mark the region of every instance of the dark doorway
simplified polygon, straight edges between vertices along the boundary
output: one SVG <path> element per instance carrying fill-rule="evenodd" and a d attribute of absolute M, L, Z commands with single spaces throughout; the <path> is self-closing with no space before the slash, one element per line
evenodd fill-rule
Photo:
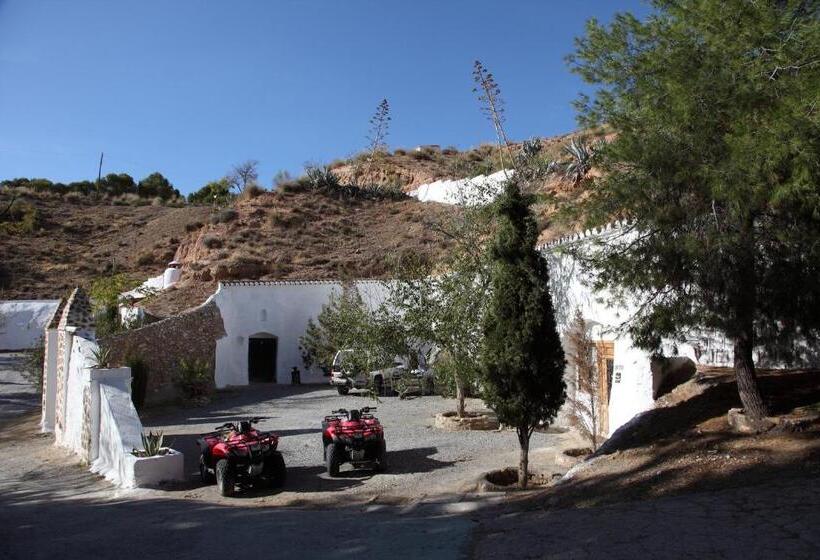
<path fill-rule="evenodd" d="M 276 382 L 277 337 L 249 337 L 248 366 L 249 382 Z"/>

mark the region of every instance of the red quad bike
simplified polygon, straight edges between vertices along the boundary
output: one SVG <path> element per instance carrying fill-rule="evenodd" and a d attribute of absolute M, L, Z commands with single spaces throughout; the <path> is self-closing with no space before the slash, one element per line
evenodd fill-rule
<path fill-rule="evenodd" d="M 329 476 L 336 477 L 342 464 L 349 462 L 356 468 L 371 468 L 379 472 L 385 471 L 387 467 L 386 448 L 383 428 L 379 421 L 372 413 L 376 407 L 365 407 L 360 410 L 351 410 L 341 409 L 333 411 L 331 415 L 325 417 L 322 423 L 324 451 L 324 457 Z"/>
<path fill-rule="evenodd" d="M 233 496 L 237 484 L 248 485 L 260 482 L 274 488 L 283 487 L 286 477 L 286 468 L 281 454 L 277 449 L 279 437 L 271 432 L 258 431 L 252 426 L 260 420 L 253 418 L 238 424 L 228 423 L 216 428 L 214 432 L 204 434 L 196 441 L 201 450 L 200 463 L 200 473 L 204 484 L 211 484 L 215 481 L 222 496 Z"/>

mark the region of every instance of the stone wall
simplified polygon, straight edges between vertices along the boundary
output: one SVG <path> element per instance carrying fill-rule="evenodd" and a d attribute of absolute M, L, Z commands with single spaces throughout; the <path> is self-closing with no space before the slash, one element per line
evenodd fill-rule
<path fill-rule="evenodd" d="M 173 385 L 173 380 L 181 359 L 192 360 L 205 360 L 213 371 L 217 339 L 224 337 L 226 333 L 219 309 L 215 303 L 207 303 L 199 307 L 181 314 L 132 330 L 122 332 L 105 338 L 100 343 L 112 350 L 112 363 L 118 365 L 125 364 L 129 358 L 141 358 L 148 366 L 148 378 L 146 396 L 146 404 L 155 404 L 174 399 L 177 395 Z"/>

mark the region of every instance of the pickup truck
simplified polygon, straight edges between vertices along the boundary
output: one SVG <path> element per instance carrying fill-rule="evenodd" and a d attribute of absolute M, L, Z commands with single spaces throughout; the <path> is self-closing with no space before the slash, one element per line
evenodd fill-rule
<path fill-rule="evenodd" d="M 400 385 L 407 385 L 409 381 L 418 386 L 420 391 L 424 394 L 432 394 L 434 390 L 434 381 L 433 372 L 426 368 L 409 369 L 407 358 L 397 356 L 391 366 L 365 373 L 364 372 L 354 373 L 345 363 L 353 350 L 341 350 L 336 353 L 331 367 L 330 384 L 335 387 L 340 395 L 347 395 L 351 389 L 363 389 L 372 388 L 380 396 L 394 394 L 399 389 L 400 379 L 405 382 Z"/>

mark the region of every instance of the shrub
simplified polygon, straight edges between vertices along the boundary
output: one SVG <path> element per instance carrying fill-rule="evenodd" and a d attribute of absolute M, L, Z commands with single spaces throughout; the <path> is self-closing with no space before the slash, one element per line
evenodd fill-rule
<path fill-rule="evenodd" d="M 247 200 L 255 198 L 261 195 L 267 191 L 258 185 L 254 184 L 250 184 L 242 190 L 239 196 L 239 200 Z"/>
<path fill-rule="evenodd" d="M 8 221 L 0 222 L 0 230 L 10 234 L 17 235 L 29 234 L 35 231 L 39 224 L 39 214 L 35 207 L 28 203 L 20 200 L 16 200 L 12 204 L 7 213 L 3 218 L 8 218 Z"/>
<path fill-rule="evenodd" d="M 407 150 L 400 148 L 398 148 L 394 150 L 393 154 L 397 156 L 404 156 L 408 154 Z"/>
<path fill-rule="evenodd" d="M 150 265 L 155 264 L 156 260 L 155 256 L 151 251 L 146 251 L 142 253 L 137 257 L 137 265 L 142 266 L 146 266 Z"/>
<path fill-rule="evenodd" d="M 79 204 L 82 200 L 82 195 L 77 192 L 72 191 L 66 193 L 63 197 L 65 201 L 71 204 Z"/>
<path fill-rule="evenodd" d="M 227 223 L 237 218 L 239 214 L 233 209 L 223 209 L 216 213 L 211 216 L 210 220 L 212 224 Z"/>
<path fill-rule="evenodd" d="M 215 236 L 211 235 L 206 235 L 203 239 L 202 243 L 206 248 L 211 249 L 218 249 L 222 247 L 223 243 L 221 239 Z"/>
<path fill-rule="evenodd" d="M 213 382 L 211 368 L 207 361 L 199 359 L 186 360 L 181 358 L 174 380 L 174 384 L 186 400 L 204 400 L 210 395 L 213 389 Z"/>
<path fill-rule="evenodd" d="M 186 224 L 185 228 L 186 232 L 191 232 L 196 231 L 202 228 L 205 225 L 201 222 L 198 221 L 196 222 Z"/>
<path fill-rule="evenodd" d="M 138 411 L 142 409 L 145 401 L 148 382 L 148 376 L 149 370 L 146 362 L 142 358 L 131 356 L 126 359 L 126 364 L 131 370 L 132 379 L 131 384 L 131 395 L 133 404 Z"/>
<path fill-rule="evenodd" d="M 448 146 L 442 150 L 442 154 L 447 155 L 455 155 L 459 154 L 459 151 L 457 147 L 453 146 Z"/>

